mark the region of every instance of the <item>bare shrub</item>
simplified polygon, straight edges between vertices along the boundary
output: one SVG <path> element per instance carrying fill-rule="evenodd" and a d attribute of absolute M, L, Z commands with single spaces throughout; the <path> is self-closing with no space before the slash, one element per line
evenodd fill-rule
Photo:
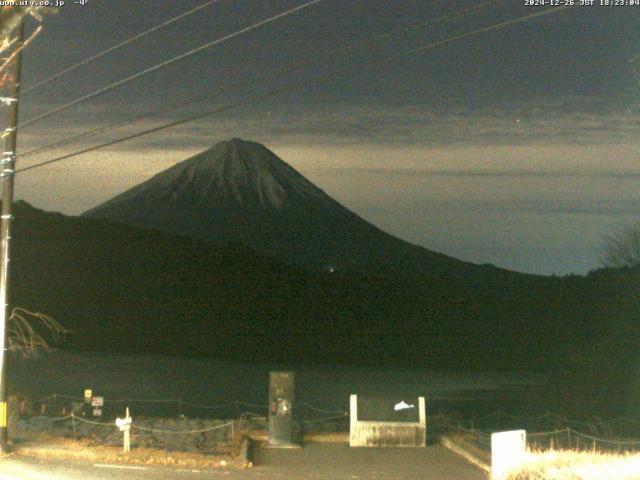
<path fill-rule="evenodd" d="M 604 267 L 620 268 L 623 267 L 635 267 L 640 266 L 640 222 L 625 226 L 616 232 L 604 237 L 601 252 L 600 259 Z"/>
<path fill-rule="evenodd" d="M 20 307 L 15 307 L 12 311 L 7 324 L 7 349 L 10 351 L 19 352 L 26 356 L 34 356 L 40 351 L 49 351 L 51 347 L 48 342 L 39 331 L 45 332 L 50 336 L 53 341 L 59 341 L 65 334 L 72 333 L 53 318 L 45 314 L 38 312 L 33 312 Z"/>

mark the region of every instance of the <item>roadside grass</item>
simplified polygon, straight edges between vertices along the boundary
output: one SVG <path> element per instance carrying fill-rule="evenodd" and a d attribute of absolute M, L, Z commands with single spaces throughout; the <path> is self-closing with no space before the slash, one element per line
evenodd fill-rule
<path fill-rule="evenodd" d="M 640 480 L 640 453 L 624 453 L 618 454 L 612 453 L 563 450 L 547 450 L 543 451 L 529 451 L 526 455 L 526 460 L 518 469 L 513 471 L 507 476 L 506 480 Z"/>
<path fill-rule="evenodd" d="M 123 453 L 121 447 L 91 445 L 91 440 L 74 440 L 53 436 L 45 433 L 16 431 L 16 437 L 11 448 L 14 455 L 48 459 L 52 458 L 74 460 L 82 460 L 96 462 L 148 466 L 157 466 L 194 469 L 211 469 L 222 468 L 226 470 L 250 468 L 251 463 L 241 458 L 233 458 L 227 455 L 206 455 L 197 453 L 173 451 L 169 452 L 162 450 L 147 448 L 132 448 L 129 453 Z"/>

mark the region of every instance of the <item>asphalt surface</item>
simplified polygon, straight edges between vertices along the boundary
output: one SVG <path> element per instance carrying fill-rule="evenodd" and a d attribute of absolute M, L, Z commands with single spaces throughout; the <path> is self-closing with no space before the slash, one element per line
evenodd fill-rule
<path fill-rule="evenodd" d="M 283 449 L 257 448 L 254 453 L 255 467 L 244 470 L 226 470 L 222 469 L 203 471 L 156 467 L 138 467 L 103 464 L 84 461 L 46 460 L 17 456 L 10 456 L 0 460 L 0 479 L 5 480 L 77 480 L 107 480 L 190 479 L 269 480 L 292 479 L 307 480 L 316 479 L 339 480 L 347 479 L 378 480 L 407 480 L 411 479 L 432 480 L 483 480 L 488 477 L 480 470 L 440 445 L 430 446 L 424 449 L 396 449 L 350 448 L 345 444 L 311 444 L 299 449 Z"/>
<path fill-rule="evenodd" d="M 0 460 L 0 480 L 112 480 L 125 479 L 132 480 L 167 479 L 185 480 L 210 479 L 238 479 L 251 477 L 230 475 L 223 470 L 201 472 L 168 468 L 127 466 L 103 464 L 91 462 L 62 460 L 47 460 L 16 456 Z"/>
<path fill-rule="evenodd" d="M 350 448 L 347 444 L 330 443 L 326 444 L 310 444 L 298 450 L 261 448 L 254 451 L 255 470 L 262 475 L 255 478 L 278 479 L 318 479 L 409 480 L 486 480 L 487 477 L 483 471 L 472 465 L 457 455 L 438 444 L 422 448 Z"/>

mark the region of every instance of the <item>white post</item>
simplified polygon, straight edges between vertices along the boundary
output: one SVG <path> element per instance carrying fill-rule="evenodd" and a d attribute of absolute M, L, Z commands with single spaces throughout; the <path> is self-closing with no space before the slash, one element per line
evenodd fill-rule
<path fill-rule="evenodd" d="M 350 428 L 352 432 L 354 428 L 357 423 L 358 419 L 358 418 L 357 395 L 354 394 L 350 395 Z"/>
<path fill-rule="evenodd" d="M 125 453 L 130 451 L 130 430 L 132 422 L 129 411 L 129 407 L 126 407 L 126 414 L 124 419 L 117 418 L 115 422 L 119 429 L 123 432 L 124 436 L 123 443 L 123 450 Z"/>
<path fill-rule="evenodd" d="M 349 441 L 350 447 L 358 446 L 357 431 L 358 416 L 357 397 L 356 393 L 355 394 L 350 395 L 350 426 Z"/>
<path fill-rule="evenodd" d="M 123 450 L 125 453 L 130 451 L 130 423 L 125 430 L 124 433 L 124 441 Z M 127 406 L 126 408 L 126 416 L 125 420 L 130 420 L 129 408 Z"/>
<path fill-rule="evenodd" d="M 419 398 L 419 421 L 420 425 L 422 428 L 426 428 L 426 409 L 425 398 L 421 396 Z"/>

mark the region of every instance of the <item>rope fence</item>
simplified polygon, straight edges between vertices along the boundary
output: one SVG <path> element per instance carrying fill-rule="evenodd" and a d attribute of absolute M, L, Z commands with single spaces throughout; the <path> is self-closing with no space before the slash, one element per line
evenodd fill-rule
<path fill-rule="evenodd" d="M 607 419 L 595 417 L 592 421 L 571 419 L 552 412 L 545 412 L 539 415 L 527 416 L 512 414 L 499 410 L 475 419 L 468 418 L 453 420 L 449 418 L 442 420 L 438 419 L 437 423 L 443 428 L 454 428 L 459 431 L 469 433 L 469 431 L 499 431 L 519 429 L 535 432 L 543 432 L 559 430 L 569 428 L 597 438 L 630 437 L 640 437 L 640 420 L 624 416 Z M 435 417 L 430 420 L 434 422 Z"/>
<path fill-rule="evenodd" d="M 530 448 L 541 449 L 555 449 L 605 451 L 613 451 L 620 452 L 640 449 L 640 440 L 608 438 L 603 438 L 577 431 L 571 428 L 547 432 L 542 432 L 527 434 L 527 443 Z"/>
<path fill-rule="evenodd" d="M 125 452 L 129 451 L 130 432 L 134 434 L 135 446 L 173 451 L 184 451 L 206 453 L 218 453 L 229 454 L 233 457 L 237 456 L 245 440 L 249 425 L 241 419 L 237 420 L 188 419 L 184 418 L 172 419 L 145 418 L 141 417 L 135 418 L 127 417 L 108 422 L 87 418 L 72 413 L 59 418 L 45 417 L 28 417 L 19 420 L 18 428 L 22 431 L 44 432 L 56 436 L 78 439 L 82 438 L 94 445 L 107 446 L 122 446 Z"/>
<path fill-rule="evenodd" d="M 484 450 L 491 450 L 491 432 L 518 429 L 527 429 L 527 440 L 530 448 L 617 451 L 627 451 L 640 448 L 640 440 L 632 439 L 633 435 L 620 434 L 625 428 L 640 426 L 640 420 L 623 416 L 611 419 L 595 419 L 591 421 L 570 419 L 553 412 L 546 412 L 528 417 L 497 410 L 478 419 L 454 419 L 451 414 L 437 413 L 428 417 L 428 429 L 432 436 L 454 431 L 463 434 Z M 111 418 L 122 414 L 125 406 L 130 406 L 139 419 L 160 409 L 171 414 L 165 418 L 188 419 L 204 418 L 239 419 L 238 428 L 244 423 L 245 428 L 264 428 L 268 417 L 269 405 L 238 400 L 219 404 L 203 404 L 179 399 L 147 398 L 104 398 L 104 405 L 112 407 L 103 418 Z M 346 431 L 349 427 L 349 412 L 343 410 L 322 408 L 303 400 L 294 405 L 294 416 L 301 427 L 309 431 Z M 46 413 L 63 415 L 52 421 L 59 422 L 67 420 L 83 422 L 97 426 L 114 426 L 113 422 L 107 423 L 82 416 L 69 407 L 71 402 L 77 405 L 83 401 L 81 397 L 62 394 L 51 394 L 36 401 L 42 404 L 52 403 L 58 410 L 52 409 Z M 196 434 L 233 427 L 233 421 L 216 426 L 179 430 L 168 430 L 133 424 L 133 430 L 165 434 Z"/>
<path fill-rule="evenodd" d="M 215 424 L 216 420 L 178 418 L 174 419 L 148 419 L 144 418 L 130 419 L 127 429 L 134 433 L 136 442 L 140 445 L 173 450 L 185 449 L 190 452 L 197 448 L 206 451 L 218 451 L 226 449 L 230 452 L 238 452 L 243 440 L 252 429 L 265 427 L 266 416 L 251 412 L 243 412 L 240 418 Z M 41 430 L 55 434 L 75 438 L 88 438 L 94 443 L 102 445 L 118 445 L 125 441 L 121 428 L 122 420 L 106 422 L 84 417 L 73 412 L 62 417 L 33 417 L 24 420 L 22 428 Z M 346 421 L 349 416 L 347 412 L 341 412 L 341 414 L 301 421 L 301 425 L 314 425 L 321 422 Z M 191 425 L 195 428 L 184 428 Z M 327 412 L 331 410 L 318 409 Z"/>
<path fill-rule="evenodd" d="M 620 453 L 640 450 L 640 439 L 607 438 L 588 434 L 569 427 L 559 429 L 532 433 L 526 432 L 527 448 L 534 450 L 561 450 L 607 452 L 615 452 Z M 465 434 L 466 440 L 483 450 L 491 452 L 491 432 L 470 428 L 466 428 L 459 424 L 448 423 L 448 427 L 453 431 Z"/>
<path fill-rule="evenodd" d="M 430 421 L 445 421 L 459 429 L 464 428 L 472 430 L 483 429 L 493 429 L 504 426 L 533 427 L 548 422 L 568 427 L 579 426 L 588 428 L 592 433 L 604 428 L 612 428 L 618 425 L 640 425 L 640 419 L 622 416 L 609 419 L 596 419 L 592 421 L 578 420 L 568 418 L 556 413 L 548 412 L 533 416 L 525 416 L 508 413 L 501 410 L 497 410 L 491 413 L 482 415 L 482 419 L 476 420 L 466 418 L 453 420 L 445 413 L 440 413 L 429 416 Z M 105 404 L 116 404 L 125 405 L 146 404 L 171 405 L 175 407 L 175 413 L 178 417 L 184 412 L 180 410 L 189 409 L 211 411 L 229 409 L 235 409 L 239 416 L 247 408 L 262 410 L 267 413 L 270 405 L 247 402 L 240 400 L 217 404 L 204 404 L 192 402 L 179 398 L 175 399 L 157 398 L 113 398 L 103 397 Z M 348 415 L 347 410 L 321 408 L 303 399 L 294 405 L 294 411 L 299 417 L 308 418 L 313 413 L 332 415 Z M 51 394 L 37 399 L 35 404 L 42 404 L 64 400 L 71 402 L 84 402 L 82 397 L 63 394 Z"/>
<path fill-rule="evenodd" d="M 210 427 L 206 428 L 187 430 L 180 431 L 168 430 L 149 428 L 138 426 L 134 424 L 132 425 L 132 429 L 137 430 L 151 432 L 155 433 L 172 434 L 188 434 L 201 433 L 216 430 L 233 426 L 233 422 L 229 422 L 224 424 Z"/>
<path fill-rule="evenodd" d="M 94 425 L 113 427 L 115 427 L 115 423 L 113 422 L 99 422 L 87 419 L 83 417 L 72 414 L 72 415 L 63 418 L 70 418 L 75 421 L 76 420 L 89 424 Z"/>
<path fill-rule="evenodd" d="M 201 404 L 180 399 L 144 398 L 113 398 L 103 397 L 103 417 L 113 417 L 119 415 L 125 406 L 135 407 L 138 414 L 147 416 L 196 417 L 237 418 L 250 411 L 254 417 L 266 418 L 269 408 L 268 404 L 260 404 L 238 400 L 219 404 Z M 38 399 L 34 411 L 38 411 L 44 415 L 65 415 L 80 405 L 84 405 L 82 397 L 63 394 L 52 394 Z M 320 408 L 306 401 L 299 401 L 294 406 L 294 414 L 305 421 L 321 422 L 325 420 L 348 417 L 349 413 L 345 410 Z M 261 413 L 252 412 L 256 410 Z"/>
<path fill-rule="evenodd" d="M 103 397 L 103 403 L 101 407 L 103 418 L 114 418 L 122 413 L 125 407 L 131 407 L 139 416 L 175 418 L 244 418 L 256 421 L 266 421 L 268 417 L 269 405 L 265 404 L 260 404 L 238 400 L 219 404 L 202 404 L 179 399 L 145 398 L 113 398 Z M 59 420 L 72 418 L 68 413 L 73 412 L 76 418 L 98 425 L 103 423 L 86 419 L 91 417 L 91 410 L 84 401 L 83 397 L 63 394 L 52 394 L 41 398 L 36 401 L 37 406 L 33 410 L 43 415 L 63 415 Z M 339 424 L 350 416 L 346 410 L 320 408 L 306 401 L 300 401 L 294 405 L 294 414 L 302 426 L 311 425 L 315 426 L 327 422 L 341 430 L 347 429 L 347 423 Z"/>

